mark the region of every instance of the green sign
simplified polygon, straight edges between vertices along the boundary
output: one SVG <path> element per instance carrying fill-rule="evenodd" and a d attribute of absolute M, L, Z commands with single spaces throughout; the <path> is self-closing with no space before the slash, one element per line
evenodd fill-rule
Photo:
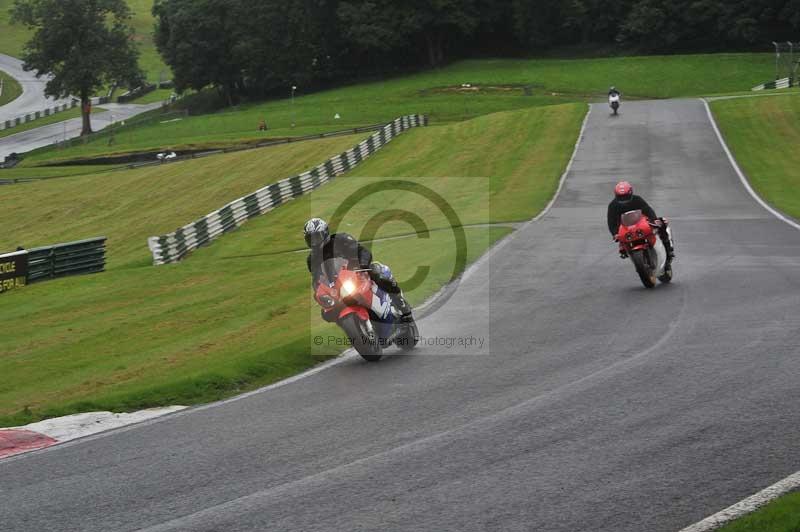
<path fill-rule="evenodd" d="M 0 255 L 0 293 L 22 287 L 27 284 L 28 264 L 28 254 L 26 250 L 13 253 Z"/>

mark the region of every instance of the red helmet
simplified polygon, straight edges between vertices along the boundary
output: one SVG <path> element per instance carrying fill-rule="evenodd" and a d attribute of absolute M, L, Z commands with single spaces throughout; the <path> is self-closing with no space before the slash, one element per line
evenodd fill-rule
<path fill-rule="evenodd" d="M 620 181 L 615 187 L 615 194 L 616 198 L 622 201 L 626 201 L 630 200 L 633 194 L 633 187 L 629 182 L 625 181 Z"/>

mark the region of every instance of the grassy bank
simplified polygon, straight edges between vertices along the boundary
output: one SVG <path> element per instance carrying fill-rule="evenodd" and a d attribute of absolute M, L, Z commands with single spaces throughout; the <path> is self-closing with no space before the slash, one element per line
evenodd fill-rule
<path fill-rule="evenodd" d="M 794 492 L 779 498 L 755 512 L 720 528 L 718 532 L 796 532 L 800 530 L 800 492 Z"/>
<path fill-rule="evenodd" d="M 453 123 L 495 112 L 516 110 L 603 98 L 610 85 L 618 86 L 627 98 L 665 98 L 746 90 L 773 75 L 774 64 L 769 54 L 717 54 L 713 55 L 662 56 L 586 59 L 473 60 L 458 62 L 445 68 L 378 82 L 360 84 L 312 94 L 305 94 L 305 89 L 300 86 L 293 104 L 287 88 L 287 98 L 242 106 L 166 124 L 153 124 L 120 130 L 117 150 L 145 150 L 160 148 L 165 138 L 173 150 L 192 144 L 229 143 L 267 137 L 295 136 L 388 121 L 401 115 L 417 113 L 428 115 L 435 124 Z M 106 146 L 91 143 L 66 153 L 69 158 L 105 153 Z M 257 130 L 260 118 L 264 118 L 270 130 L 266 134 Z M 530 87 L 530 96 L 523 88 Z"/>
<path fill-rule="evenodd" d="M 310 215 L 330 216 L 344 198 L 364 186 L 385 181 L 385 177 L 344 177 L 253 221 L 177 265 L 152 268 L 144 238 L 170 230 L 242 193 L 263 184 L 266 169 L 283 150 L 304 148 L 305 144 L 194 161 L 202 165 L 221 164 L 218 172 L 182 163 L 163 168 L 176 174 L 119 172 L 100 182 L 79 177 L 0 190 L 4 203 L 25 212 L 25 221 L 10 213 L 14 234 L 29 240 L 49 242 L 103 232 L 113 236 L 109 243 L 110 264 L 107 273 L 39 284 L 3 296 L 0 317 L 6 324 L 0 373 L 9 377 L 0 384 L 0 425 L 16 425 L 46 416 L 98 409 L 129 409 L 163 404 L 207 401 L 283 378 L 317 363 L 321 359 L 311 354 L 310 334 L 335 333 L 311 307 L 304 253 L 300 227 Z M 551 193 L 570 154 L 586 109 L 582 104 L 486 116 L 482 122 L 410 131 L 382 150 L 359 171 L 365 175 L 426 175 L 413 180 L 444 196 L 465 224 L 532 216 L 542 207 L 536 198 Z M 427 238 L 412 237 L 372 243 L 375 256 L 391 265 L 402 281 L 422 263 L 431 267 L 431 274 L 407 296 L 418 303 L 448 281 L 457 252 L 450 231 L 432 231 Z M 378 194 L 359 204 L 339 227 L 358 235 L 365 220 L 388 207 L 409 206 L 432 228 L 448 228 L 448 220 L 434 206 L 421 204 L 418 198 Z M 453 156 L 451 165 L 431 166 L 426 157 L 417 157 L 420 143 L 447 146 L 454 138 L 470 143 L 462 148 L 483 156 L 479 166 L 476 158 Z M 466 229 L 467 257 L 472 260 L 509 231 L 506 227 Z M 296 153 L 285 158 L 299 169 L 319 162 L 326 157 Z M 394 221 L 380 228 L 378 239 L 409 232 L 408 225 Z M 506 141 L 508 130 L 527 139 L 529 150 L 517 152 Z M 531 201 L 506 212 L 505 206 L 524 193 Z M 548 157 L 534 148 L 542 143 L 553 148 Z M 478 126 L 485 134 L 476 137 L 468 133 Z M 263 158 L 243 164 L 258 152 Z M 6 238 L 3 248 L 18 242 Z M 193 193 L 184 193 L 189 182 Z"/>
<path fill-rule="evenodd" d="M 800 142 L 800 94 L 787 96 L 763 98 L 745 98 L 715 101 L 711 103 L 712 110 L 724 136 L 736 159 L 761 197 L 781 211 L 796 219 L 800 218 L 800 154 L 796 148 Z"/>
<path fill-rule="evenodd" d="M 0 106 L 4 105 L 14 100 L 21 95 L 22 91 L 21 85 L 13 77 L 2 71 L 0 71 L 0 80 L 2 80 L 2 94 L 0 94 Z"/>
<path fill-rule="evenodd" d="M 133 12 L 132 24 L 135 31 L 135 38 L 141 52 L 140 65 L 146 73 L 149 81 L 157 81 L 163 71 L 165 79 L 171 79 L 170 70 L 165 66 L 156 49 L 153 39 L 153 28 L 154 20 L 151 13 L 153 0 L 126 0 Z M 31 38 L 31 32 L 19 24 L 11 24 L 9 12 L 13 5 L 13 0 L 0 0 L 0 52 L 15 57 L 20 57 L 24 44 Z"/>
<path fill-rule="evenodd" d="M 146 237 L 171 231 L 239 197 L 277 180 L 303 171 L 353 146 L 366 135 L 350 137 L 341 137 L 170 164 L 73 177 L 1 188 L 0 197 L 16 220 L 12 231 L 0 235 L 0 249 L 11 249 L 21 243 L 27 248 L 97 236 L 101 233 L 109 238 L 109 268 L 132 263 L 149 264 Z M 63 172 L 71 169 L 54 167 L 45 169 L 11 169 L 11 173 Z"/>

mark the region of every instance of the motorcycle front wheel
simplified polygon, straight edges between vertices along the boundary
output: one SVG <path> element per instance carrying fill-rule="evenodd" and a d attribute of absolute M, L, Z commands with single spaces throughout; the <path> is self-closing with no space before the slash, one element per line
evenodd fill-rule
<path fill-rule="evenodd" d="M 405 325 L 406 329 L 402 336 L 397 343 L 401 350 L 408 351 L 414 349 L 419 342 L 419 331 L 415 321 L 413 320 Z"/>
<path fill-rule="evenodd" d="M 651 288 L 655 287 L 657 279 L 655 270 L 650 265 L 647 258 L 646 258 L 643 250 L 635 250 L 630 253 L 630 256 L 634 264 L 641 281 L 646 288 Z"/>
<path fill-rule="evenodd" d="M 378 339 L 373 332 L 369 331 L 366 326 L 364 321 L 359 318 L 356 314 L 350 314 L 339 321 L 340 327 L 345 331 L 353 346 L 362 358 L 370 362 L 378 362 L 382 357 L 382 347 Z"/>

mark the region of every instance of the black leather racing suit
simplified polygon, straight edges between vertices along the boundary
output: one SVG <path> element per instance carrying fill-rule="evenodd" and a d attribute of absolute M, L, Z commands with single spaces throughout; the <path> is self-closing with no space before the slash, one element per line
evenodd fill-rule
<path fill-rule="evenodd" d="M 307 265 L 312 277 L 312 286 L 315 290 L 323 273 L 322 269 L 324 261 L 334 258 L 346 258 L 349 262 L 348 269 L 366 269 L 370 268 L 372 261 L 372 255 L 370 250 L 361 245 L 355 238 L 346 233 L 339 233 L 337 234 L 332 234 L 327 242 L 323 246 L 312 249 L 307 258 Z"/>
<path fill-rule="evenodd" d="M 631 199 L 627 201 L 621 201 L 615 197 L 610 203 L 608 207 L 607 219 L 609 231 L 611 232 L 612 236 L 616 236 L 619 228 L 621 216 L 625 213 L 630 211 L 639 210 L 653 222 L 657 219 L 656 213 L 650 205 L 642 198 L 636 195 L 632 195 Z"/>
<path fill-rule="evenodd" d="M 640 210 L 652 223 L 659 219 L 654 210 L 642 197 L 636 195 L 632 195 L 630 200 L 626 201 L 621 201 L 615 197 L 608 206 L 607 217 L 608 228 L 613 238 L 616 237 L 619 229 L 621 216 L 628 211 Z M 667 226 L 666 222 L 662 219 L 662 223 L 659 229 L 658 233 L 665 247 L 670 258 L 674 257 L 674 250 L 669 235 L 666 230 Z"/>

